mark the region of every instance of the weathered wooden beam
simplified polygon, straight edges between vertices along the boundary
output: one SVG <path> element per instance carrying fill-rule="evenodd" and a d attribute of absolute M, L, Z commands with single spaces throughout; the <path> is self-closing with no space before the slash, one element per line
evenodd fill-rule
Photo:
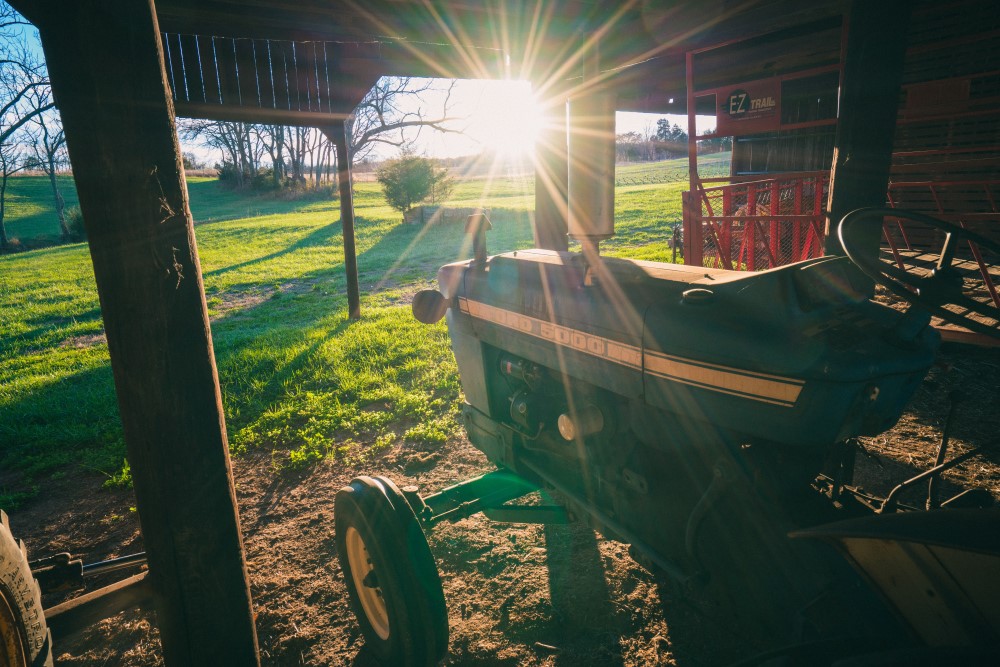
<path fill-rule="evenodd" d="M 539 3 L 535 0 L 493 1 L 468 0 L 428 3 L 391 0 L 369 0 L 349 3 L 318 0 L 165 0 L 158 4 L 159 18 L 164 28 L 171 32 L 200 32 L 230 37 L 341 41 L 365 41 L 375 38 L 396 37 L 416 43 L 445 44 L 458 41 L 464 46 L 503 48 L 520 45 L 537 38 Z M 579 27 L 580 18 L 593 12 L 596 3 L 591 0 L 561 0 L 549 3 L 543 27 L 548 35 L 573 36 Z M 448 64 L 470 77 L 473 66 L 472 60 L 456 58 Z"/>
<path fill-rule="evenodd" d="M 342 109 L 335 113 L 284 110 L 253 107 L 244 107 L 233 104 L 212 104 L 177 102 L 175 108 L 177 117 L 239 122 L 258 123 L 293 126 L 313 127 L 341 118 L 346 119 L 353 110 L 353 106 L 348 109 Z"/>
<path fill-rule="evenodd" d="M 164 33 L 171 47 L 167 65 L 173 86 L 175 112 L 181 117 L 312 127 L 322 126 L 332 120 L 346 119 L 384 73 L 382 69 L 395 61 L 373 58 L 340 57 L 347 45 L 329 45 L 338 52 L 327 56 L 327 45 L 320 43 L 295 44 L 284 41 L 255 41 L 218 38 L 199 38 L 197 43 L 206 45 L 197 61 L 204 73 L 186 59 L 181 67 L 181 43 L 195 41 L 192 36 Z M 185 82 L 196 80 L 195 87 Z"/>
<path fill-rule="evenodd" d="M 89 626 L 133 607 L 145 607 L 153 597 L 147 572 L 142 572 L 103 588 L 92 591 L 45 610 L 46 623 L 57 643 Z"/>
<path fill-rule="evenodd" d="M 259 665 L 253 614 L 228 451 L 224 418 L 197 251 L 154 8 L 150 0 L 82 0 L 71 3 L 47 0 L 39 27 L 55 96 L 60 109 L 89 241 L 145 546 L 147 551 L 165 663 L 169 665 Z"/>
<path fill-rule="evenodd" d="M 344 248 L 344 261 L 347 289 L 349 319 L 360 319 L 360 295 L 355 242 L 354 212 L 349 149 L 349 139 L 345 121 L 340 121 L 321 129 L 330 141 L 334 143 L 336 148 L 341 217 Z"/>
<path fill-rule="evenodd" d="M 860 207 L 885 206 L 899 103 L 911 3 L 906 0 L 887 0 L 883 2 L 856 0 L 851 5 L 848 21 L 839 114 L 829 192 L 826 232 L 826 253 L 843 254 L 836 232 L 838 223 L 847 213 Z M 863 231 L 858 243 L 873 254 L 877 253 L 882 233 L 881 226 L 875 226 Z"/>

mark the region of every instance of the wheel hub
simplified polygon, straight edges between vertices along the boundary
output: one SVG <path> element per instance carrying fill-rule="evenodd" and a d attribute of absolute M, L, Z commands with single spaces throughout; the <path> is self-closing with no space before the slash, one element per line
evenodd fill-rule
<path fill-rule="evenodd" d="M 378 578 L 367 549 L 359 532 L 352 526 L 347 529 L 346 538 L 347 555 L 353 580 L 364 612 L 372 627 L 381 639 L 388 639 L 390 631 L 388 613 L 382 591 L 378 584 Z"/>

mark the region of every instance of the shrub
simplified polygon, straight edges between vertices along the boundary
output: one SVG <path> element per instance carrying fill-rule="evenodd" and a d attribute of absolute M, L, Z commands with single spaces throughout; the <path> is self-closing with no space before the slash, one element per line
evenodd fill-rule
<path fill-rule="evenodd" d="M 8 237 L 7 245 L 1 248 L 0 247 L 0 252 L 7 253 L 12 253 L 21 252 L 27 249 L 20 239 L 15 237 Z"/>
<path fill-rule="evenodd" d="M 437 202 L 449 196 L 453 185 L 446 169 L 439 167 L 430 159 L 405 152 L 400 157 L 384 162 L 376 171 L 376 179 L 381 185 L 388 204 L 405 215 L 414 205 L 426 199 L 433 194 Z"/>
<path fill-rule="evenodd" d="M 130 465 L 127 459 L 123 459 L 121 468 L 116 473 L 109 475 L 102 485 L 103 488 L 132 488 L 133 484 L 133 479 L 131 474 Z"/>
<path fill-rule="evenodd" d="M 64 213 L 66 221 L 71 237 L 77 240 L 85 240 L 87 237 L 82 211 L 79 206 L 71 206 L 66 209 Z"/>
<path fill-rule="evenodd" d="M 243 176 L 238 168 L 232 162 L 224 161 L 221 163 L 216 163 L 215 168 L 218 173 L 218 179 L 220 184 L 230 188 L 235 188 L 242 184 L 243 180 Z"/>

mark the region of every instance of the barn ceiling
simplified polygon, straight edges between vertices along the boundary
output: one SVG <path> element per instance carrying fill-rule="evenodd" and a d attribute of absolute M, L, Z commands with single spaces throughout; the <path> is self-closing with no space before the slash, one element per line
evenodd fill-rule
<path fill-rule="evenodd" d="M 625 106 L 636 108 L 653 107 L 664 111 L 673 97 L 675 108 L 684 91 L 684 53 L 689 50 L 840 17 L 845 3 L 838 0 L 803 3 L 796 0 L 732 0 L 603 2 L 599 0 L 252 0 L 159 0 L 155 5 L 162 32 L 169 33 L 257 39 L 338 42 L 378 42 L 391 45 L 393 57 L 385 63 L 386 73 L 455 78 L 492 78 L 500 76 L 530 80 L 544 88 L 562 86 L 581 76 L 583 53 L 595 45 L 600 54 L 601 70 L 615 73 Z"/>

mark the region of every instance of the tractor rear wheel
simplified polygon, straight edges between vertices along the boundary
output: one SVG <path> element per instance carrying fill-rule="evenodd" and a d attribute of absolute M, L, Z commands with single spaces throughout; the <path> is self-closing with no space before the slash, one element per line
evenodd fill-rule
<path fill-rule="evenodd" d="M 382 664 L 415 667 L 435 664 L 445 656 L 448 640 L 448 619 L 441 583 L 430 551 L 418 521 L 402 493 L 392 482 L 384 478 L 358 477 L 337 493 L 334 506 L 337 548 L 352 608 L 359 621 L 368 648 Z"/>
<path fill-rule="evenodd" d="M 7 515 L 0 509 L 0 667 L 49 667 L 53 665 L 51 638 L 47 629 L 38 586 L 32 577 L 23 543 L 14 539 L 10 531 Z"/>

